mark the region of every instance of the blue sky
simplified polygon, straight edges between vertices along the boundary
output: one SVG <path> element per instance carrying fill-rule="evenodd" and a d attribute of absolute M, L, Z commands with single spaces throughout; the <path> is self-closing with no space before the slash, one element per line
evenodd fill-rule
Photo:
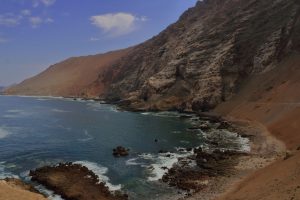
<path fill-rule="evenodd" d="M 197 0 L 1 0 L 0 5 L 0 85 L 7 85 L 19 82 L 45 69 L 50 65 L 72 56 L 89 55 L 127 47 L 137 44 L 146 40 L 157 34 L 165 28 L 171 23 L 175 22 L 182 13 L 188 8 L 194 6 Z"/>

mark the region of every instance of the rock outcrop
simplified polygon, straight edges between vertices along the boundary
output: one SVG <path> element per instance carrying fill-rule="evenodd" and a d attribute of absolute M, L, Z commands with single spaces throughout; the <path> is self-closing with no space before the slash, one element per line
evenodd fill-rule
<path fill-rule="evenodd" d="M 214 107 L 218 104 L 231 98 L 239 89 L 248 77 L 254 74 L 265 73 L 274 68 L 285 57 L 292 52 L 299 49 L 300 40 L 299 1 L 295 0 L 207 0 L 198 2 L 196 6 L 185 12 L 176 23 L 171 25 L 157 36 L 136 47 L 123 59 L 99 78 L 98 82 L 111 83 L 106 98 L 112 101 L 126 100 L 126 106 L 133 108 L 153 110 L 184 110 L 205 111 Z M 115 74 L 112 78 L 107 74 Z"/>

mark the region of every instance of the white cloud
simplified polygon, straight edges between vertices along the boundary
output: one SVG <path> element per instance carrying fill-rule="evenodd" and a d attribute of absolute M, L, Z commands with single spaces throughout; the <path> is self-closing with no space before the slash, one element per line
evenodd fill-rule
<path fill-rule="evenodd" d="M 41 1 L 45 6 L 49 6 L 54 4 L 56 1 L 57 0 L 41 0 Z"/>
<path fill-rule="evenodd" d="M 33 0 L 33 2 L 32 6 L 36 8 L 37 7 L 41 4 L 45 6 L 49 6 L 53 5 L 56 1 L 57 0 Z"/>
<path fill-rule="evenodd" d="M 26 16 L 30 16 L 31 15 L 31 11 L 27 9 L 21 11 L 21 15 Z"/>
<path fill-rule="evenodd" d="M 100 39 L 95 37 L 91 37 L 90 40 L 91 41 L 99 41 Z"/>
<path fill-rule="evenodd" d="M 99 28 L 105 32 L 106 33 L 111 35 L 112 36 L 118 36 L 127 34 L 135 30 L 136 26 L 136 22 L 141 21 L 145 21 L 148 19 L 145 17 L 137 17 L 130 13 L 118 12 L 120 13 L 110 13 L 102 15 L 98 15 L 90 17 L 90 19 L 93 25 Z"/>
<path fill-rule="evenodd" d="M 38 27 L 42 22 L 43 24 L 43 19 L 40 17 L 30 17 L 29 20 L 30 23 L 33 28 L 34 28 Z"/>
<path fill-rule="evenodd" d="M 44 19 L 43 18 L 38 16 L 33 16 L 35 17 L 30 17 L 28 18 L 29 22 L 33 28 L 36 28 L 42 24 L 46 24 L 53 23 L 54 21 L 53 19 L 49 17 Z"/>
<path fill-rule="evenodd" d="M 0 13 L 0 25 L 6 26 L 10 26 L 11 27 L 19 25 L 22 18 L 22 17 L 18 15 L 14 15 L 13 13 L 5 13 L 7 14 L 3 14 L 1 15 Z"/>
<path fill-rule="evenodd" d="M 44 22 L 47 23 L 53 23 L 55 21 L 51 18 L 49 17 L 45 19 Z"/>

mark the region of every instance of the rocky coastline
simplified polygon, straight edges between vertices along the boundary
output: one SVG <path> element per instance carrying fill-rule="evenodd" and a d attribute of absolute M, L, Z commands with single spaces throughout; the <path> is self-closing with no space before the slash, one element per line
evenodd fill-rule
<path fill-rule="evenodd" d="M 187 151 L 192 152 L 190 156 L 179 158 L 177 163 L 171 168 L 167 170 L 167 172 L 159 181 L 177 189 L 180 198 L 184 194 L 187 198 L 209 187 L 209 182 L 216 179 L 229 176 L 234 175 L 235 171 L 235 167 L 239 162 L 239 158 L 249 154 L 245 152 L 231 151 L 224 151 L 218 150 L 218 143 L 212 141 L 212 146 L 216 146 L 214 150 L 208 151 L 204 150 L 200 147 L 181 149 L 178 151 Z M 82 200 L 103 199 L 114 199 L 121 200 L 129 198 L 120 192 L 114 193 L 110 192 L 108 187 L 90 170 L 78 164 L 70 163 L 61 163 L 56 166 L 47 166 L 31 171 L 32 181 L 38 182 L 40 184 L 60 195 L 67 200 Z M 196 115 L 195 124 L 190 127 L 190 134 L 194 134 L 193 131 L 201 130 L 206 131 L 212 128 L 221 129 L 225 129 L 240 133 L 245 137 L 251 136 L 238 129 L 238 127 L 220 116 L 212 113 L 190 113 L 184 113 L 180 118 L 188 119 Z M 114 149 L 113 156 L 124 156 L 128 155 L 128 149 L 120 146 Z M 210 121 L 210 125 L 203 123 L 203 120 Z M 74 187 L 75 183 L 80 185 Z"/>
<path fill-rule="evenodd" d="M 59 195 L 66 200 L 124 200 L 129 199 L 127 195 L 120 192 L 111 192 L 104 182 L 100 181 L 98 176 L 86 167 L 79 164 L 75 164 L 70 162 L 71 163 L 60 163 L 55 166 L 47 166 L 36 169 L 30 171 L 31 180 L 37 182 L 42 185 Z"/>

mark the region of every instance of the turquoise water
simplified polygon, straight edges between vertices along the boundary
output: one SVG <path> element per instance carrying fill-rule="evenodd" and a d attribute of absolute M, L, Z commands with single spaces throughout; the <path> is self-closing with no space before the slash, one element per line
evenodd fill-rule
<path fill-rule="evenodd" d="M 175 194 L 175 190 L 157 181 L 164 172 L 160 167 L 172 165 L 180 154 L 176 151 L 176 147 L 193 147 L 205 144 L 205 137 L 200 134 L 190 134 L 186 129 L 192 125 L 190 120 L 180 118 L 174 113 L 156 113 L 158 114 L 123 112 L 119 111 L 113 106 L 90 101 L 74 101 L 66 99 L 17 97 L 9 96 L 0 96 L 0 178 L 15 176 L 28 181 L 28 171 L 37 167 L 68 161 L 77 162 L 85 165 L 99 175 L 102 180 L 107 181 L 111 189 L 122 189 L 128 192 L 133 199 L 156 199 L 160 196 Z M 130 148 L 130 156 L 123 158 L 113 158 L 112 149 L 119 145 Z M 174 152 L 170 158 L 158 153 L 159 149 Z M 158 142 L 153 141 L 158 138 Z"/>

